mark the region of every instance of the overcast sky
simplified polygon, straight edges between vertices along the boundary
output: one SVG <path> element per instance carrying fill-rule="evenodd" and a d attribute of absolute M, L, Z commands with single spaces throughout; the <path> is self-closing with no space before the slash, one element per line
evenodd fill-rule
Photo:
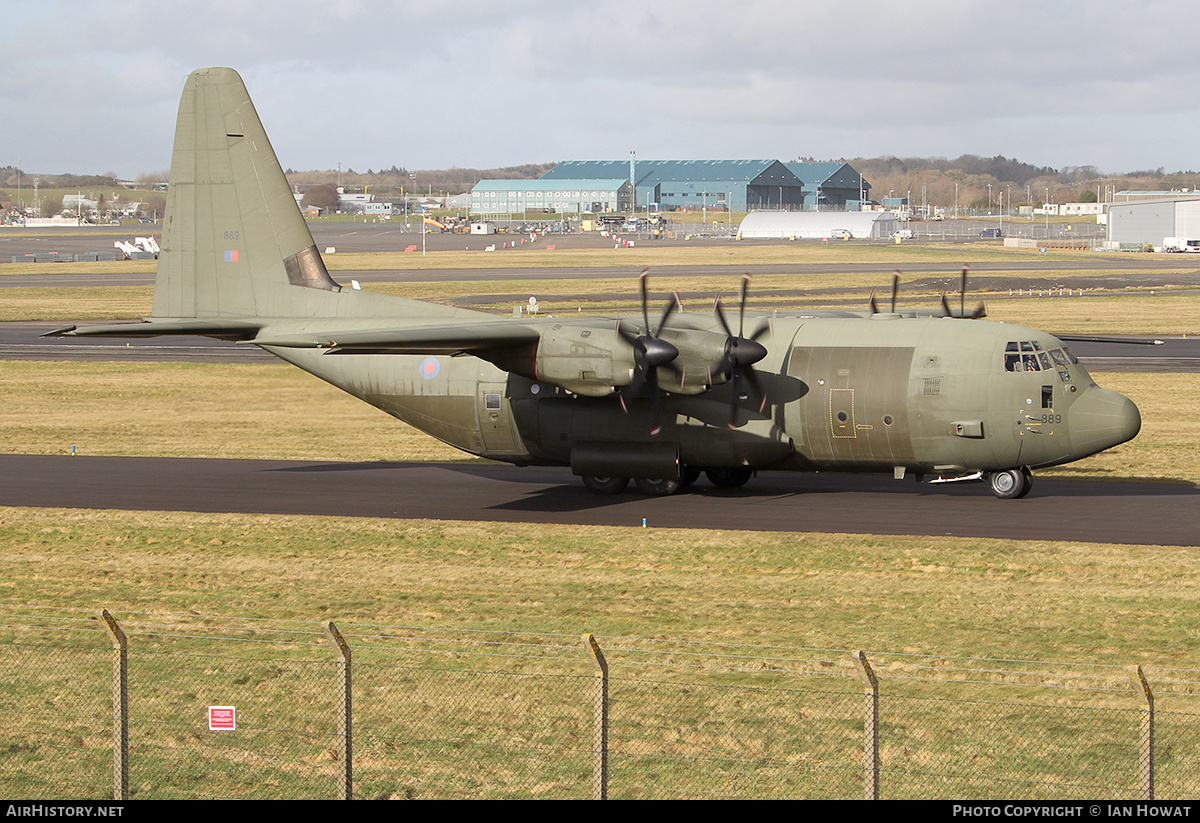
<path fill-rule="evenodd" d="M 1200 127 L 1200 61 L 1195 56 L 1196 6 L 1184 0 L 1060 0 L 788 2 L 672 0 L 583 4 L 566 0 L 405 0 L 212 0 L 198 4 L 161 0 L 0 0 L 5 60 L 0 76 L 0 163 L 35 173 L 115 173 L 124 177 L 168 168 L 178 96 L 191 69 L 221 64 L 241 72 L 282 164 L 295 169 L 492 167 L 573 159 L 704 159 L 996 155 L 1053 167 L 1093 165 L 1108 173 L 1162 167 L 1168 171 L 1200 169 L 1195 147 Z"/>

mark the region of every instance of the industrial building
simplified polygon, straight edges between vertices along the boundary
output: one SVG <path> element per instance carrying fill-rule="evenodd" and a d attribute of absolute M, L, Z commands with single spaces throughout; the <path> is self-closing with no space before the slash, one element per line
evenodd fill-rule
<path fill-rule="evenodd" d="M 482 180 L 471 192 L 471 212 L 493 214 L 553 211 L 564 213 L 694 210 L 749 211 L 757 209 L 778 210 L 858 210 L 862 202 L 869 199 L 870 185 L 849 164 L 839 162 L 786 164 L 775 159 L 735 160 L 563 161 L 536 180 Z"/>
<path fill-rule="evenodd" d="M 1200 238 L 1200 194 L 1191 193 L 1168 198 L 1112 203 L 1108 205 L 1107 239 L 1110 243 L 1126 246 L 1160 245 L 1165 237 L 1183 237 Z"/>
<path fill-rule="evenodd" d="M 474 214 L 491 215 L 551 212 L 569 214 L 596 213 L 630 213 L 633 209 L 632 187 L 627 179 L 618 175 L 607 178 L 563 178 L 531 180 L 482 180 L 471 191 L 470 212 Z"/>
<path fill-rule="evenodd" d="M 707 207 L 743 211 L 756 208 L 802 208 L 802 183 L 784 164 L 776 160 L 698 160 L 686 161 L 653 160 L 649 161 L 563 161 L 544 174 L 541 180 L 616 178 L 633 178 L 637 209 L 655 208 L 663 210 L 687 209 L 700 210 Z"/>
<path fill-rule="evenodd" d="M 786 164 L 787 168 L 801 181 L 804 206 L 806 210 L 819 210 L 834 209 L 856 211 L 860 209 L 862 203 L 869 201 L 870 186 L 855 169 L 845 162 L 805 162 Z"/>

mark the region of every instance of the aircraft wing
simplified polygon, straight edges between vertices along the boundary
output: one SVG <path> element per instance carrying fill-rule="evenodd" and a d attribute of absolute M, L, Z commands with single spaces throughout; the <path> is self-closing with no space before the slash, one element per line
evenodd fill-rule
<path fill-rule="evenodd" d="M 73 325 L 47 332 L 42 337 L 58 336 L 151 337 L 165 335 L 195 335 L 237 340 L 252 339 L 262 327 L 261 321 L 222 319 L 175 319 L 157 320 L 151 319 L 136 323 L 125 323 L 95 326 L 80 329 Z"/>
<path fill-rule="evenodd" d="M 260 336 L 244 342 L 266 347 L 328 349 L 330 354 L 439 354 L 476 353 L 538 342 L 541 335 L 534 327 L 501 321 L 477 323 L 459 323 L 451 325 L 365 330 L 323 330 L 319 332 Z"/>

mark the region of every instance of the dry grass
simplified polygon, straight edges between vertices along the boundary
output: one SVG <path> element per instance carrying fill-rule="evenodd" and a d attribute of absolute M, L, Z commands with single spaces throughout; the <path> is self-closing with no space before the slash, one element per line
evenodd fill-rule
<path fill-rule="evenodd" d="M 723 244 L 655 243 L 647 241 L 632 248 L 572 249 L 509 249 L 493 252 L 471 251 L 442 251 L 424 255 L 401 252 L 365 253 L 341 253 L 327 257 L 326 262 L 331 271 L 365 270 L 466 269 L 625 266 L 636 272 L 639 268 L 702 265 L 852 264 L 863 265 L 878 264 L 886 271 L 904 267 L 905 262 L 943 263 L 951 270 L 956 270 L 967 256 L 975 260 L 1028 262 L 1047 259 L 1037 251 L 976 244 L 964 246 L 830 244 L 765 242 L 731 242 Z M 1112 259 L 1097 252 L 1055 252 L 1055 260 Z"/>
<path fill-rule="evenodd" d="M 93 287 L 83 288 L 51 287 L 5 288 L 0 306 L 0 322 L 33 321 L 71 322 L 81 319 L 107 319 L 112 318 L 131 319 L 149 316 L 151 312 L 153 287 Z"/>
<path fill-rule="evenodd" d="M 50 363 L 0 361 L 0 426 L 5 432 L 3 447 L 9 453 L 63 454 L 75 448 L 79 454 L 186 457 L 193 456 L 339 460 L 461 460 L 467 456 L 287 364 L 224 365 L 175 363 L 137 364 L 105 363 Z"/>
<path fill-rule="evenodd" d="M 1150 653 L 1157 662 L 1194 660 L 1200 639 L 1200 585 L 1193 551 L 1185 549 L 922 537 L 886 537 L 563 526 L 533 530 L 526 524 L 378 520 L 346 518 L 0 509 L 0 549 L 6 602 L 144 611 L 447 626 L 629 636 L 672 636 L 700 640 L 834 648 L 976 656 L 1030 656 L 1081 662 L 1130 663 Z"/>

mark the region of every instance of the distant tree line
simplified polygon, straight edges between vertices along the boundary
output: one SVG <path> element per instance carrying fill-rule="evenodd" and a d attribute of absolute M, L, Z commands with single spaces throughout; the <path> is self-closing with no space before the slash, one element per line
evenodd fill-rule
<path fill-rule="evenodd" d="M 553 167 L 554 162 L 487 169 L 453 167 L 443 170 L 421 170 L 411 171 L 395 166 L 377 171 L 369 169 L 363 174 L 350 167 L 342 170 L 303 171 L 287 170 L 286 175 L 293 188 L 305 192 L 315 185 L 341 185 L 346 192 L 367 192 L 384 197 L 406 195 L 418 196 L 423 194 L 452 195 L 468 192 L 482 179 L 536 179 Z"/>
<path fill-rule="evenodd" d="M 50 174 L 40 174 L 32 175 L 13 166 L 2 166 L 0 170 L 0 185 L 15 187 L 19 185 L 32 188 L 34 176 L 40 180 L 39 185 L 48 188 L 112 187 L 119 185 L 116 175 L 110 171 L 100 175 Z"/>
<path fill-rule="evenodd" d="M 874 199 L 909 196 L 912 205 L 928 204 L 943 207 L 1006 208 L 1027 205 L 1037 207 L 1046 202 L 1097 202 L 1113 192 L 1123 190 L 1164 190 L 1200 187 L 1200 174 L 1190 170 L 1167 173 L 1162 169 L 1108 175 L 1092 165 L 1070 166 L 1060 169 L 1040 167 L 1002 156 L 986 157 L 963 155 L 955 159 L 898 157 L 858 158 L 847 160 L 872 186 L 871 194 Z"/>

